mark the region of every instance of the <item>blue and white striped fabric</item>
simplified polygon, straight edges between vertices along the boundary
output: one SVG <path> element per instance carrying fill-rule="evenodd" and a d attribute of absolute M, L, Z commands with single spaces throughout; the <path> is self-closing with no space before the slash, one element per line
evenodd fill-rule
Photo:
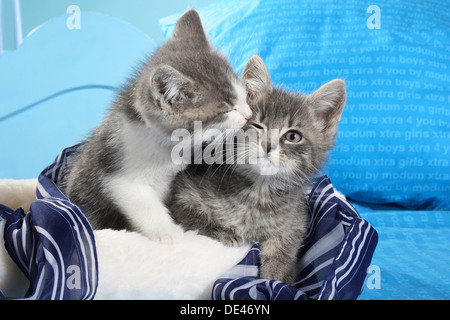
<path fill-rule="evenodd" d="M 14 211 L 0 204 L 0 220 L 6 220 L 4 233 L 5 247 L 11 257 L 30 281 L 30 286 L 23 299 L 94 299 L 98 283 L 98 271 L 96 250 L 93 231 L 82 211 L 67 198 L 58 188 L 55 183 L 62 164 L 67 156 L 76 150 L 73 147 L 63 151 L 52 165 L 46 168 L 40 176 L 36 193 L 38 200 L 32 203 L 30 211 L 25 215 L 22 209 Z M 6 297 L 0 292 L 0 299 L 12 299 L 18 297 Z"/>
<path fill-rule="evenodd" d="M 309 202 L 311 210 L 311 220 L 306 241 L 300 250 L 299 255 L 297 282 L 292 286 L 279 281 L 258 278 L 258 257 L 261 247 L 256 243 L 244 259 L 215 282 L 213 289 L 212 298 L 223 300 L 234 299 L 257 300 L 292 300 L 312 299 L 317 300 L 356 299 L 361 294 L 368 268 L 378 240 L 378 235 L 371 225 L 360 216 L 348 202 L 336 196 L 329 178 L 325 176 L 316 180 L 309 196 Z"/>

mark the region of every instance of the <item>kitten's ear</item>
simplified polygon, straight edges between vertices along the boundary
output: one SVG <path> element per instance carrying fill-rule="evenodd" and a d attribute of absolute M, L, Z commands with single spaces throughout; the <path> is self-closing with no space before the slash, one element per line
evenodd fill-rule
<path fill-rule="evenodd" d="M 273 90 L 270 77 L 265 65 L 262 59 L 258 55 L 253 55 L 247 63 L 242 73 L 241 77 L 245 83 L 247 94 L 247 101 L 250 103 L 256 103 L 262 99 Z"/>
<path fill-rule="evenodd" d="M 197 11 L 193 9 L 190 9 L 183 14 L 178 20 L 175 26 L 172 38 L 177 39 L 196 38 L 199 44 L 205 45 L 209 45 L 207 37 L 203 27 L 201 19 Z"/>
<path fill-rule="evenodd" d="M 334 136 L 337 132 L 337 128 L 346 102 L 346 89 L 344 80 L 339 79 L 335 79 L 324 85 L 308 97 L 307 101 L 315 118 L 317 119 L 317 123 L 323 131 Z"/>
<path fill-rule="evenodd" d="M 182 74 L 172 67 L 167 65 L 162 65 L 155 70 L 151 78 L 151 89 L 153 96 L 159 107 L 165 107 L 171 109 L 175 109 L 190 103 L 195 103 L 197 96 L 193 82 Z"/>

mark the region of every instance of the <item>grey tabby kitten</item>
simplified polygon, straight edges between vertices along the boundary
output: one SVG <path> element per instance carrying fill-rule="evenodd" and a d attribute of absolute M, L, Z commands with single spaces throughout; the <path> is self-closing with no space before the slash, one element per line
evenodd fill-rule
<path fill-rule="evenodd" d="M 261 265 L 260 274 L 264 278 L 280 280 L 287 283 L 295 282 L 297 253 L 306 235 L 309 221 L 309 210 L 303 190 L 312 175 L 317 174 L 334 142 L 340 118 L 345 104 L 346 96 L 345 83 L 341 80 L 334 80 L 325 85 L 309 96 L 304 96 L 288 92 L 272 86 L 269 75 L 261 58 L 253 56 L 247 64 L 241 76 L 246 83 L 249 103 L 254 113 L 254 118 L 243 127 L 248 138 L 252 131 L 257 137 L 249 142 L 238 140 L 236 149 L 237 157 L 233 163 L 193 166 L 178 175 L 174 181 L 172 195 L 168 202 L 174 220 L 188 230 L 199 230 L 199 234 L 209 236 L 222 242 L 227 245 L 261 242 L 260 261 Z M 250 163 L 252 155 L 256 162 Z M 246 158 L 244 165 L 238 163 Z M 219 150 L 218 159 L 222 155 Z"/>
<path fill-rule="evenodd" d="M 68 197 L 83 210 L 94 229 L 125 229 L 140 232 L 152 239 L 170 243 L 184 236 L 183 229 L 174 223 L 163 201 L 176 174 L 185 169 L 187 161 L 176 164 L 171 158 L 171 150 L 178 141 L 172 141 L 172 131 L 181 128 L 193 133 L 195 121 L 201 121 L 203 128 L 240 129 L 253 115 L 246 101 L 245 86 L 229 65 L 225 58 L 210 45 L 198 14 L 195 10 L 189 10 L 177 21 L 173 35 L 147 62 L 136 76 L 120 94 L 104 121 L 87 140 L 81 151 L 77 154 L 61 187 Z M 190 148 L 195 142 L 201 146 L 202 141 L 186 141 Z"/>

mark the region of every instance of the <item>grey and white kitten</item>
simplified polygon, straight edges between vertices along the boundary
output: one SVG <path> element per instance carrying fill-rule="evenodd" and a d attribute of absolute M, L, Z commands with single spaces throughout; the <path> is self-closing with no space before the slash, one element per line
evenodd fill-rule
<path fill-rule="evenodd" d="M 245 87 L 223 56 L 210 45 L 198 14 L 195 10 L 189 10 L 177 21 L 173 35 L 147 62 L 136 76 L 120 94 L 103 122 L 91 135 L 69 168 L 69 172 L 61 187 L 68 197 L 83 210 L 94 229 L 125 229 L 140 232 L 152 239 L 170 243 L 183 236 L 183 229 L 174 223 L 163 201 L 176 174 L 186 168 L 186 164 L 175 163 L 171 158 L 171 150 L 178 141 L 172 141 L 172 132 L 177 129 L 187 129 L 192 136 L 195 121 L 201 121 L 203 129 L 214 128 L 227 129 L 231 128 L 240 129 L 253 114 L 246 101 Z M 201 145 L 202 140 L 194 142 Z"/>
<path fill-rule="evenodd" d="M 280 280 L 287 283 L 295 282 L 297 253 L 306 235 L 309 221 L 309 209 L 303 189 L 313 175 L 317 174 L 334 142 L 340 118 L 345 104 L 346 96 L 345 83 L 341 80 L 334 80 L 325 85 L 309 96 L 294 94 L 272 86 L 269 75 L 261 58 L 253 56 L 246 65 L 242 75 L 247 87 L 248 101 L 254 113 L 254 118 L 243 127 L 248 137 L 251 130 L 258 138 L 248 141 L 237 140 L 235 164 L 219 164 L 192 166 L 178 175 L 174 181 L 171 198 L 167 201 L 174 220 L 188 230 L 199 230 L 199 234 L 209 236 L 222 242 L 227 245 L 261 242 L 260 261 L 261 265 L 260 274 L 264 278 Z M 246 158 L 244 165 L 238 162 Z M 250 162 L 251 156 L 256 161 Z"/>

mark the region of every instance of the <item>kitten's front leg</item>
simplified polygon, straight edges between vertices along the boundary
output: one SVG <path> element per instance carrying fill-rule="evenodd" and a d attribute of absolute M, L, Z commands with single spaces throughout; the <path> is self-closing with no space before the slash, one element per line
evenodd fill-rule
<path fill-rule="evenodd" d="M 115 178 L 108 182 L 107 186 L 115 202 L 137 231 L 141 233 L 152 240 L 168 244 L 172 244 L 178 241 L 184 237 L 184 231 L 179 225 L 175 224 L 168 210 L 163 203 L 156 191 L 150 186 L 142 181 L 130 180 L 123 178 Z"/>
<path fill-rule="evenodd" d="M 214 221 L 214 210 L 204 203 L 202 196 L 195 190 L 191 190 L 190 192 L 183 195 L 183 197 L 176 197 L 169 201 L 169 207 L 171 211 L 171 214 L 175 222 L 183 226 L 185 230 L 197 230 L 199 234 L 216 240 L 227 246 L 239 246 L 245 243 L 241 237 L 231 230 L 223 227 Z M 174 189 L 173 192 L 177 195 L 178 190 Z"/>
<path fill-rule="evenodd" d="M 143 209 L 147 211 L 147 215 L 143 217 L 144 220 L 135 224 L 137 230 L 150 239 L 165 244 L 173 244 L 180 241 L 184 236 L 184 231 L 181 226 L 177 225 L 170 216 L 169 211 L 159 200 L 155 198 L 154 201 L 149 209 Z"/>
<path fill-rule="evenodd" d="M 260 261 L 261 265 L 260 270 L 260 277 L 273 280 L 279 280 L 288 284 L 292 284 L 295 282 L 297 253 L 300 243 L 292 239 L 293 238 L 281 237 L 274 237 L 269 239 L 262 243 L 260 255 Z"/>
<path fill-rule="evenodd" d="M 212 229 L 208 229 L 200 230 L 199 233 L 201 234 L 217 240 L 227 246 L 232 247 L 243 245 L 244 243 L 243 239 L 230 230 L 228 230 L 221 228 L 210 228 Z"/>

